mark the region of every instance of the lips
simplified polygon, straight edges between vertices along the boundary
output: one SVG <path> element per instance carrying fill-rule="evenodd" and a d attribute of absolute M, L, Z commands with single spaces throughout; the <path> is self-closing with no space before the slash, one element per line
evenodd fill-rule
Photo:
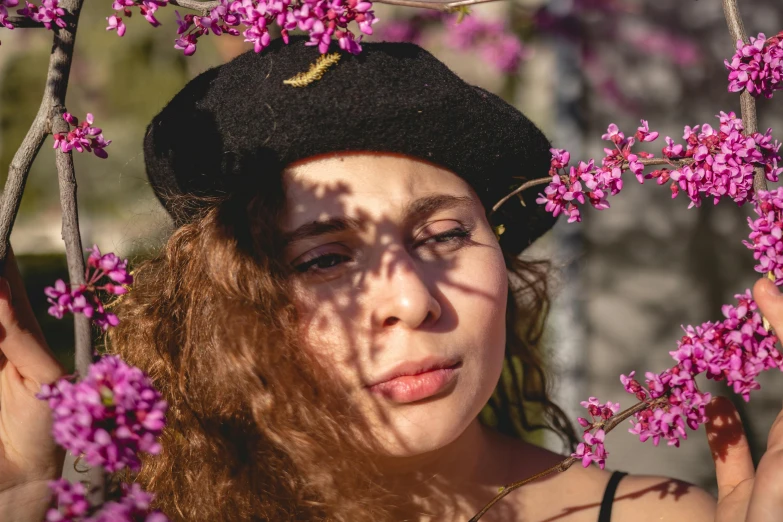
<path fill-rule="evenodd" d="M 462 364 L 461 360 L 449 359 L 427 359 L 416 362 L 409 362 L 396 366 L 372 384 L 365 386 L 370 392 L 397 403 L 404 404 L 418 401 L 432 397 L 447 389 L 456 379 Z"/>

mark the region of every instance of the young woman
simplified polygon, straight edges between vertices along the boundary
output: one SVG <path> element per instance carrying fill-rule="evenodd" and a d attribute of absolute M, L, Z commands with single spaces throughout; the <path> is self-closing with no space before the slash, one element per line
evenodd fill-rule
<path fill-rule="evenodd" d="M 575 434 L 563 414 L 548 398 L 538 345 L 546 308 L 545 264 L 518 261 L 519 252 L 552 224 L 531 202 L 488 215 L 493 203 L 519 181 L 546 173 L 549 143 L 523 115 L 487 92 L 467 85 L 426 52 L 409 44 L 368 44 L 360 57 L 345 56 L 317 82 L 299 90 L 282 82 L 313 63 L 318 54 L 295 39 L 287 46 L 275 43 L 261 55 L 247 54 L 194 80 L 153 120 L 144 142 L 150 182 L 178 226 L 158 256 L 137 266 L 134 288 L 118 307 L 122 323 L 111 332 L 108 348 L 149 374 L 171 405 L 161 455 L 146 458 L 136 480 L 157 495 L 158 506 L 173 520 L 468 521 L 503 485 L 549 468 L 563 457 L 520 440 L 518 432 L 548 426 L 573 444 Z M 717 463 L 720 502 L 697 488 L 661 477 L 627 476 L 617 485 L 609 471 L 578 466 L 518 489 L 483 517 L 488 521 L 773 521 L 783 508 L 783 422 L 777 422 L 756 480 L 747 447 L 735 440 Z M 61 459 L 49 435 L 50 419 L 46 404 L 33 397 L 41 385 L 62 375 L 32 315 L 11 255 L 0 288 L 0 347 L 6 358 L 0 376 L 0 520 L 40 521 L 48 502 L 46 481 L 59 475 Z M 754 294 L 773 327 L 783 329 L 783 299 L 767 280 L 760 280 Z M 495 225 L 506 227 L 498 241 Z"/>

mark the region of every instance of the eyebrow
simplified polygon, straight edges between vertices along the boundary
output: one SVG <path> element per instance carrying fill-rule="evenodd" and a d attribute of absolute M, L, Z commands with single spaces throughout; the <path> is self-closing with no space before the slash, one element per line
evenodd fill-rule
<path fill-rule="evenodd" d="M 284 241 L 287 244 L 327 234 L 358 230 L 362 227 L 359 220 L 348 217 L 334 217 L 324 220 L 319 220 L 310 222 L 303 225 L 291 232 L 284 235 Z"/>
<path fill-rule="evenodd" d="M 445 194 L 438 194 L 420 198 L 410 203 L 406 209 L 405 214 L 405 222 L 414 221 L 426 217 L 439 211 L 448 210 L 456 208 L 470 208 L 474 202 L 472 198 L 465 196 L 457 196 Z"/>
<path fill-rule="evenodd" d="M 288 244 L 328 234 L 360 230 L 363 226 L 362 222 L 358 219 L 345 216 L 340 216 L 306 223 L 291 232 L 284 235 L 285 244 Z M 406 208 L 404 214 L 404 223 L 408 223 L 422 219 L 436 212 L 449 209 L 470 207 L 474 203 L 472 198 L 464 196 L 456 196 L 443 194 L 421 197 L 410 203 Z"/>

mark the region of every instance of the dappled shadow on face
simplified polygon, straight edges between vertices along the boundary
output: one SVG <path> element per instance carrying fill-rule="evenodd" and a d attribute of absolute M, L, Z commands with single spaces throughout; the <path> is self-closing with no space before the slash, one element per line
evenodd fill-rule
<path fill-rule="evenodd" d="M 357 253 L 354 264 L 334 267 L 334 276 L 326 270 L 321 278 L 291 270 L 304 344 L 346 389 L 362 414 L 356 425 L 357 437 L 383 432 L 385 446 L 394 448 L 395 454 L 415 455 L 428 445 L 427 451 L 437 450 L 442 434 L 429 434 L 448 424 L 455 433 L 474 418 L 488 397 L 473 397 L 477 410 L 461 419 L 446 411 L 443 419 L 429 419 L 429 427 L 422 425 L 405 434 L 396 430 L 407 417 L 399 408 L 361 388 L 390 369 L 389 363 L 420 360 L 424 357 L 462 355 L 457 351 L 482 350 L 483 346 L 461 346 L 457 329 L 469 329 L 466 339 L 486 338 L 501 347 L 497 356 L 503 357 L 505 302 L 508 290 L 502 255 L 483 213 L 484 209 L 470 189 L 459 192 L 460 182 L 451 185 L 449 189 L 411 190 L 411 199 L 440 194 L 474 198 L 472 214 L 474 234 L 453 250 L 434 243 L 422 248 L 416 236 L 417 227 L 428 220 L 426 210 L 413 221 L 395 203 L 379 209 L 366 204 L 363 191 L 357 194 L 351 184 L 331 177 L 325 171 L 323 176 L 286 177 L 287 208 L 281 223 L 283 237 L 306 224 L 338 217 L 349 218 L 348 230 L 337 230 L 290 252 L 279 252 L 288 259 L 333 243 L 344 244 Z M 457 509 L 458 499 L 450 495 L 448 480 L 441 477 L 425 479 L 414 492 L 402 488 L 412 503 L 401 501 L 409 514 L 424 508 L 435 513 L 452 512 Z M 486 310 L 494 311 L 499 333 L 476 333 L 479 323 L 471 323 L 473 315 L 488 314 Z M 492 263 L 476 264 L 476 258 L 500 263 L 502 277 L 492 274 Z M 431 403 L 423 407 L 439 411 L 449 409 Z M 383 201 L 371 186 L 369 198 Z M 410 434 L 418 430 L 422 434 L 417 441 Z M 486 501 L 488 492 L 481 492 L 477 498 Z M 405 194 L 403 190 L 387 196 L 391 198 Z M 404 406 L 414 412 L 423 406 Z M 396 310 L 396 301 L 408 306 Z"/>

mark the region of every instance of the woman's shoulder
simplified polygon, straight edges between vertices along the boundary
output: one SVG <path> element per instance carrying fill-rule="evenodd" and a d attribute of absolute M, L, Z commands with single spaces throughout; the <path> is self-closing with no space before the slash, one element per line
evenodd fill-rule
<path fill-rule="evenodd" d="M 661 476 L 629 474 L 622 477 L 617 484 L 612 500 L 611 521 L 657 522 L 666 521 L 713 522 L 716 499 L 701 488 L 680 480 Z M 524 487 L 524 491 L 517 499 L 527 521 L 598 522 L 602 504 L 613 472 L 609 470 L 602 470 L 594 465 L 586 468 L 577 463 L 564 472 L 554 474 Z M 541 471 L 560 462 L 563 456 L 542 448 L 528 447 L 525 452 Z"/>

